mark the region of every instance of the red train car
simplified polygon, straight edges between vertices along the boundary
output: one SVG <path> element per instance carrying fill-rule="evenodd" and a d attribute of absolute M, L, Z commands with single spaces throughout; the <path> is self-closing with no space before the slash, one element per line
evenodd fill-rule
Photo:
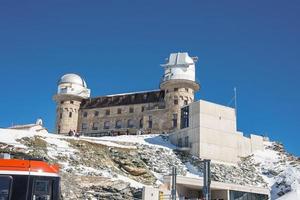
<path fill-rule="evenodd" d="M 51 165 L 43 161 L 31 160 L 4 159 L 3 159 L 0 159 L 0 200 L 60 200 L 60 186 L 59 167 L 56 165 Z"/>

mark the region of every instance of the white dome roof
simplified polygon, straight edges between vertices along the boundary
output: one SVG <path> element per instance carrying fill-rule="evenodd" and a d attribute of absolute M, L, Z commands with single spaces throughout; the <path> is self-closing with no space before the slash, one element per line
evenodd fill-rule
<path fill-rule="evenodd" d="M 83 87 L 87 88 L 87 84 L 86 84 L 85 80 L 78 75 L 77 74 L 69 73 L 71 74 L 66 74 L 61 77 L 58 83 L 58 85 L 65 83 L 69 83 L 79 85 Z"/>

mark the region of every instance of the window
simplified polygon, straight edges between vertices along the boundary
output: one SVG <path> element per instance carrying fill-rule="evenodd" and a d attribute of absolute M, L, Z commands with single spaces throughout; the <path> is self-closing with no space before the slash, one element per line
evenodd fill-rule
<path fill-rule="evenodd" d="M 234 191 L 230 191 L 230 200 L 254 200 L 258 199 L 260 200 L 265 199 L 269 199 L 267 195 L 261 194 L 252 193 L 246 192 Z"/>
<path fill-rule="evenodd" d="M 92 130 L 98 130 L 99 123 L 98 122 L 94 122 L 92 128 Z"/>
<path fill-rule="evenodd" d="M 34 184 L 34 190 L 33 199 L 50 199 L 51 197 L 51 190 L 52 192 L 50 181 L 45 179 L 35 179 Z"/>
<path fill-rule="evenodd" d="M 88 130 L 86 129 L 88 128 L 86 123 L 82 123 L 82 129 L 81 127 L 82 131 Z"/>
<path fill-rule="evenodd" d="M 178 147 L 182 147 L 182 138 L 179 138 L 178 141 Z"/>
<path fill-rule="evenodd" d="M 118 129 L 122 128 L 122 121 L 121 120 L 117 120 L 116 122 L 116 126 L 114 126 Z"/>
<path fill-rule="evenodd" d="M 94 114 L 95 117 L 99 116 L 99 111 L 95 111 Z"/>
<path fill-rule="evenodd" d="M 174 105 L 178 105 L 178 99 L 174 99 Z"/>
<path fill-rule="evenodd" d="M 62 119 L 62 113 L 60 113 L 60 119 Z"/>
<path fill-rule="evenodd" d="M 73 117 L 72 116 L 72 112 L 69 112 L 69 118 Z"/>
<path fill-rule="evenodd" d="M 109 129 L 110 127 L 110 122 L 109 121 L 105 121 L 104 124 L 104 129 Z"/>
<path fill-rule="evenodd" d="M 0 195 L 0 199 L 2 199 L 6 200 L 10 199 L 10 193 L 12 181 L 12 177 L 8 176 L 0 176 L 0 191 L 1 191 Z"/>
<path fill-rule="evenodd" d="M 59 102 L 62 104 L 65 102 L 63 101 Z"/>
<path fill-rule="evenodd" d="M 189 106 L 185 106 L 187 107 L 183 107 L 181 110 L 181 116 L 180 123 L 181 129 L 189 127 Z"/>
<path fill-rule="evenodd" d="M 108 108 L 105 112 L 106 115 L 110 115 L 110 110 Z"/>
<path fill-rule="evenodd" d="M 184 145 L 185 147 L 189 147 L 189 136 L 186 136 L 184 139 Z"/>
<path fill-rule="evenodd" d="M 70 104 L 74 104 L 74 101 L 70 101 Z"/>
<path fill-rule="evenodd" d="M 149 116 L 148 124 L 148 128 L 152 128 L 153 125 L 152 116 Z"/>
<path fill-rule="evenodd" d="M 117 109 L 117 114 L 121 114 L 122 113 L 122 109 L 120 108 Z"/>
<path fill-rule="evenodd" d="M 174 88 L 174 91 L 178 91 L 178 88 Z"/>
<path fill-rule="evenodd" d="M 132 107 L 129 108 L 129 113 L 133 113 L 134 112 L 134 108 Z"/>
<path fill-rule="evenodd" d="M 188 100 L 184 100 L 184 105 L 188 105 Z"/>
<path fill-rule="evenodd" d="M 89 113 L 85 112 L 83 113 L 83 117 L 85 117 L 86 118 L 88 114 Z"/>
<path fill-rule="evenodd" d="M 143 128 L 143 118 L 141 118 L 139 123 L 139 127 L 142 128 Z"/>
<path fill-rule="evenodd" d="M 133 128 L 134 127 L 134 123 L 132 119 L 129 119 L 127 122 L 127 127 L 129 128 Z"/>
<path fill-rule="evenodd" d="M 184 91 L 189 92 L 189 89 L 187 88 L 184 89 L 186 90 Z"/>
<path fill-rule="evenodd" d="M 177 128 L 177 117 L 178 119 L 177 114 L 176 112 L 174 115 L 173 113 L 173 120 L 172 118 L 173 124 L 173 128 Z"/>

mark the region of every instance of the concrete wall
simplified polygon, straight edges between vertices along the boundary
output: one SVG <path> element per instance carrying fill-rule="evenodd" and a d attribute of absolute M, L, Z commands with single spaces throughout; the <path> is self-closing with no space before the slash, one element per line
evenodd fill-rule
<path fill-rule="evenodd" d="M 145 200 L 159 200 L 159 194 L 160 190 L 157 188 L 155 188 L 146 186 L 143 188 L 142 195 L 142 199 Z"/>
<path fill-rule="evenodd" d="M 237 131 L 237 126 L 236 121 L 235 110 L 232 108 L 201 100 L 190 105 L 189 106 L 189 118 L 190 120 L 189 127 L 178 131 L 170 136 L 171 142 L 177 145 L 180 138 L 183 140 L 188 136 L 191 144 L 190 149 L 190 153 L 204 159 L 208 159 L 225 162 L 236 163 L 240 157 L 245 157 L 257 150 L 263 150 L 263 137 L 251 134 L 250 138 L 244 137 L 242 133 Z"/>

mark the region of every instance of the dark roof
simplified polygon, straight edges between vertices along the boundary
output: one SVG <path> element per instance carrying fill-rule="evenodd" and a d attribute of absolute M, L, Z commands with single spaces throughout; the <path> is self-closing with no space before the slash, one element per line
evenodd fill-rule
<path fill-rule="evenodd" d="M 82 102 L 81 107 L 82 109 L 101 108 L 115 106 L 139 104 L 149 103 L 162 102 L 164 101 L 164 97 L 165 93 L 166 92 L 159 90 L 155 91 L 152 91 L 137 93 L 114 95 L 98 97 L 87 99 Z"/>

